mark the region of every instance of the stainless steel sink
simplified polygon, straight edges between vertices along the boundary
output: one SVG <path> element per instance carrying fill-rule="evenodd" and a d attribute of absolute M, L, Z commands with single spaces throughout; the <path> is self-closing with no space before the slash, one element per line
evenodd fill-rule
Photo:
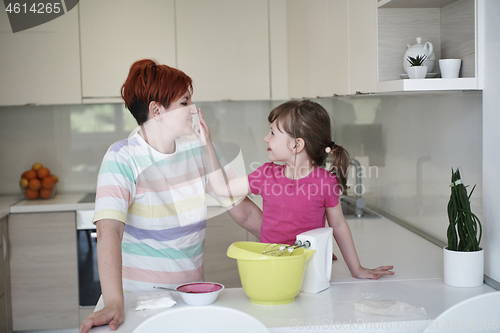
<path fill-rule="evenodd" d="M 96 193 L 87 193 L 83 198 L 78 201 L 78 203 L 91 203 L 95 202 Z"/>
<path fill-rule="evenodd" d="M 362 211 L 362 216 L 357 216 L 355 213 L 355 199 L 353 199 L 346 197 L 342 197 L 340 201 L 341 203 L 343 213 L 346 219 L 352 219 L 377 218 L 381 218 L 381 217 L 373 212 L 368 208 L 364 207 Z"/>

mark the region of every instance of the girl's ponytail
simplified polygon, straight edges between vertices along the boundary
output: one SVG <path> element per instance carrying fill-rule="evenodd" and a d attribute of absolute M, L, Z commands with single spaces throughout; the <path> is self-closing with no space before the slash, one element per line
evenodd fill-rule
<path fill-rule="evenodd" d="M 348 187 L 347 184 L 347 180 L 349 165 L 350 157 L 348 152 L 341 146 L 336 144 L 332 141 L 329 146 L 324 151 L 329 154 L 331 158 L 331 166 L 329 171 L 337 177 L 342 194 L 347 194 Z"/>

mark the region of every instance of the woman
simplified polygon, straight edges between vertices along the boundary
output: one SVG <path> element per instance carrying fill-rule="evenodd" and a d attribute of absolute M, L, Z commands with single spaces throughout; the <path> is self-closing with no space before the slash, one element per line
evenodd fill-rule
<path fill-rule="evenodd" d="M 203 248 L 207 215 L 205 197 L 208 182 L 205 172 L 203 150 L 193 133 L 192 120 L 197 111 L 191 100 L 192 80 L 181 71 L 149 60 L 141 60 L 134 63 L 122 88 L 122 98 L 141 128 L 129 138 L 111 145 L 103 160 L 98 178 L 94 222 L 97 228 L 98 243 L 98 263 L 104 308 L 90 315 L 80 326 L 80 332 L 86 332 L 93 326 L 108 324 L 113 331 L 124 321 L 124 303 L 123 292 L 150 291 L 155 286 L 173 287 L 183 283 L 203 280 Z M 247 197 L 231 208 L 228 212 L 237 223 L 258 237 L 263 213 Z M 220 200 L 223 207 L 231 205 Z"/>

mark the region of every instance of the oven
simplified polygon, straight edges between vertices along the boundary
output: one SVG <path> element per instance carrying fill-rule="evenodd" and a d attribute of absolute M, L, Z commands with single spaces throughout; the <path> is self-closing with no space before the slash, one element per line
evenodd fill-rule
<path fill-rule="evenodd" d="M 77 234 L 78 275 L 79 283 L 79 303 L 80 307 L 95 307 L 101 294 L 100 280 L 99 279 L 97 261 L 97 239 L 96 228 L 92 221 L 94 213 L 94 210 L 76 210 Z"/>

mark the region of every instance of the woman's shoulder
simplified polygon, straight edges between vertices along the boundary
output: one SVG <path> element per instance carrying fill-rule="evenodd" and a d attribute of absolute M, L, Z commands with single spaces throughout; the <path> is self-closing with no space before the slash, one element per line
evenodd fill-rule
<path fill-rule="evenodd" d="M 141 146 L 141 143 L 139 139 L 141 137 L 136 133 L 128 138 L 118 141 L 110 145 L 107 154 L 130 154 L 133 149 L 130 148 Z"/>

